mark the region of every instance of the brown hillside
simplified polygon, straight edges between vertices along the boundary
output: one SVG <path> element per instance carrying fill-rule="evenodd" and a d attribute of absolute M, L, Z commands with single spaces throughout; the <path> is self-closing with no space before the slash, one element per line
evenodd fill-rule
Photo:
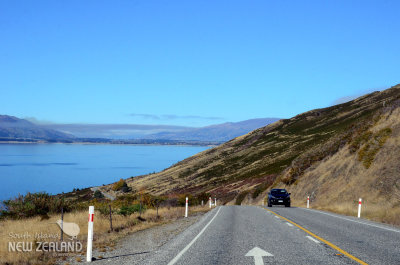
<path fill-rule="evenodd" d="M 357 212 L 358 198 L 363 198 L 363 216 L 372 219 L 400 225 L 400 107 L 387 112 L 381 116 L 378 122 L 368 129 L 365 135 L 369 135 L 369 139 L 364 141 L 356 150 L 352 150 L 351 144 L 346 145 L 335 154 L 307 169 L 304 173 L 294 184 L 285 186 L 292 192 L 292 198 L 300 204 L 305 204 L 307 195 L 311 195 L 311 205 L 315 208 L 320 208 L 355 216 Z M 385 138 L 379 137 L 383 132 L 387 132 L 390 127 L 390 134 Z M 371 149 L 369 153 L 362 152 L 367 148 Z M 277 187 L 285 184 L 277 182 Z M 366 159 L 370 159 L 370 163 L 365 163 Z"/>
<path fill-rule="evenodd" d="M 378 194 L 384 193 L 394 201 L 393 191 L 398 195 L 398 190 L 392 188 L 398 184 L 399 176 L 394 174 L 398 171 L 398 157 L 393 153 L 398 153 L 398 114 L 400 103 L 400 84 L 381 92 L 375 92 L 346 103 L 322 109 L 316 109 L 256 130 L 248 134 L 236 138 L 219 146 L 205 151 L 182 161 L 159 173 L 129 179 L 127 184 L 135 190 L 146 190 L 155 194 L 172 194 L 209 192 L 227 202 L 235 198 L 241 193 L 237 204 L 242 200 L 259 202 L 266 189 L 272 185 L 286 185 L 294 191 L 294 199 L 303 200 L 306 193 L 313 193 L 315 198 L 321 205 L 332 200 L 345 197 L 354 200 L 365 193 L 374 190 Z M 322 193 L 327 194 L 330 187 L 335 187 L 328 197 L 321 197 Z M 357 185 L 359 178 L 369 180 Z M 342 163 L 342 167 L 336 167 Z"/>

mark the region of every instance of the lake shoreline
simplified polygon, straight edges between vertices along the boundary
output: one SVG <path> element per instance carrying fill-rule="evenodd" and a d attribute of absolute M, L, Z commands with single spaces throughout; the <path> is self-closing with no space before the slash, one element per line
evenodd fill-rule
<path fill-rule="evenodd" d="M 219 145 L 217 144 L 205 144 L 177 143 L 176 144 L 172 143 L 164 143 L 166 144 L 158 143 L 148 143 L 150 144 L 142 143 L 123 143 L 101 142 L 71 142 L 73 143 L 65 142 L 34 142 L 26 141 L 28 142 L 14 141 L 0 141 L 0 145 L 5 144 L 17 144 L 15 145 L 24 144 L 30 144 L 34 145 L 35 144 L 39 145 L 44 144 L 54 144 L 75 145 L 116 145 L 137 146 L 198 146 L 211 147 L 215 147 Z"/>

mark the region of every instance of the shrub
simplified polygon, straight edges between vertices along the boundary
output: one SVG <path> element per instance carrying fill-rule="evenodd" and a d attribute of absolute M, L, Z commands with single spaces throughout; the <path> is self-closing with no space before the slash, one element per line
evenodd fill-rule
<path fill-rule="evenodd" d="M 273 184 L 269 182 L 268 183 L 264 183 L 257 186 L 256 187 L 253 192 L 252 194 L 252 198 L 254 199 L 256 198 L 263 192 L 271 185 Z"/>
<path fill-rule="evenodd" d="M 382 147 L 390 135 L 391 135 L 392 131 L 390 128 L 385 128 L 383 129 L 382 129 L 376 133 L 370 136 L 368 142 L 359 150 L 358 155 L 358 160 L 363 163 L 364 167 L 368 169 L 371 165 L 375 157 L 378 152 Z"/>
<path fill-rule="evenodd" d="M 170 207 L 177 207 L 178 205 L 178 199 L 176 198 L 167 198 L 163 203 L 162 202 L 163 206 L 165 206 L 169 208 Z"/>
<path fill-rule="evenodd" d="M 183 195 L 179 195 L 178 200 L 178 205 L 181 206 L 185 206 L 186 202 L 186 198 L 187 196 L 190 204 L 191 205 L 198 205 L 197 200 L 194 199 L 193 195 L 187 194 L 181 194 Z"/>
<path fill-rule="evenodd" d="M 124 204 L 130 204 L 138 200 L 138 196 L 135 194 L 124 194 L 117 197 L 118 202 L 119 201 L 124 202 Z"/>
<path fill-rule="evenodd" d="M 97 190 L 95 191 L 93 196 L 95 197 L 93 198 L 98 198 L 99 199 L 104 198 L 104 196 L 100 190 Z"/>
<path fill-rule="evenodd" d="M 113 191 L 117 191 L 128 192 L 131 190 L 128 186 L 126 182 L 121 178 L 118 182 L 114 183 L 113 187 L 112 188 Z"/>
<path fill-rule="evenodd" d="M 235 204 L 236 205 L 241 205 L 242 202 L 247 195 L 248 195 L 249 191 L 244 191 L 240 193 L 239 194 L 236 199 Z"/>
<path fill-rule="evenodd" d="M 140 208 L 143 212 L 144 208 L 141 209 L 141 208 L 140 204 L 133 204 L 135 205 L 126 206 L 122 206 L 119 211 L 118 214 L 125 216 L 127 216 L 140 211 Z"/>
<path fill-rule="evenodd" d="M 97 207 L 97 209 L 100 213 L 100 214 L 104 216 L 108 216 L 110 212 L 110 210 L 109 206 L 105 205 L 100 205 L 102 206 Z"/>
<path fill-rule="evenodd" d="M 64 212 L 70 211 L 70 204 L 64 201 L 64 199 L 54 196 L 49 195 L 48 193 L 40 192 L 38 193 L 29 193 L 24 196 L 20 195 L 14 199 L 3 201 L 5 208 L 6 209 L 1 211 L 1 215 L 5 217 L 9 217 L 14 219 L 18 219 L 40 215 L 44 216 L 50 213 L 57 213 L 61 212 L 61 208 L 63 208 Z"/>
<path fill-rule="evenodd" d="M 202 192 L 204 193 L 201 193 L 198 195 L 196 197 L 197 200 L 196 200 L 198 204 L 202 204 L 201 203 L 202 200 L 206 205 L 209 200 L 209 197 L 212 196 L 208 193 Z"/>
<path fill-rule="evenodd" d="M 353 153 L 359 149 L 361 145 L 362 145 L 370 140 L 372 136 L 372 132 L 371 131 L 367 131 L 355 137 L 353 141 L 350 144 L 350 152 Z"/>

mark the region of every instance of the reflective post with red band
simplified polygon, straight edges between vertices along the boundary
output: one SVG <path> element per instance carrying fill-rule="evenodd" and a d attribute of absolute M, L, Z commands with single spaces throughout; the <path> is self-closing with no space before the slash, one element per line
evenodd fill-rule
<path fill-rule="evenodd" d="M 360 218 L 361 214 L 361 210 L 362 200 L 363 199 L 359 198 L 358 213 L 358 218 Z"/>
<path fill-rule="evenodd" d="M 309 195 L 307 198 L 307 208 L 309 208 Z"/>
<path fill-rule="evenodd" d="M 93 229 L 94 211 L 94 206 L 89 206 L 89 212 L 88 225 L 88 229 L 87 248 L 87 262 L 91 262 L 92 260 L 92 251 L 93 233 Z"/>
<path fill-rule="evenodd" d="M 212 200 L 210 196 L 209 199 L 209 208 L 211 208 L 212 204 L 211 200 Z"/>
<path fill-rule="evenodd" d="M 185 213 L 185 217 L 188 217 L 188 197 L 186 197 L 186 204 Z"/>

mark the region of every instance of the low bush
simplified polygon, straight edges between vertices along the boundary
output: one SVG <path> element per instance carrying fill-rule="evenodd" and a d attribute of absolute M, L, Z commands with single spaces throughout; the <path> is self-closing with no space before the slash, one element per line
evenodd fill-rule
<path fill-rule="evenodd" d="M 248 191 L 244 191 L 240 193 L 239 194 L 236 199 L 235 204 L 236 205 L 241 205 L 242 202 L 248 194 L 250 192 Z"/>
<path fill-rule="evenodd" d="M 112 185 L 112 190 L 115 191 L 129 192 L 131 190 L 128 186 L 124 179 L 120 179 L 118 182 L 114 183 L 113 187 Z"/>
<path fill-rule="evenodd" d="M 390 135 L 391 135 L 392 131 L 390 128 L 384 128 L 374 134 L 371 133 L 371 135 L 369 139 L 359 151 L 358 154 L 358 160 L 363 163 L 364 167 L 368 169 L 371 165 L 375 157 L 378 152 L 382 147 Z"/>
<path fill-rule="evenodd" d="M 49 213 L 57 213 L 61 212 L 61 208 L 63 208 L 64 212 L 70 211 L 70 204 L 65 201 L 61 198 L 54 196 L 52 196 L 47 193 L 40 192 L 38 193 L 29 193 L 25 195 L 20 195 L 16 198 L 4 201 L 3 202 L 5 209 L 6 210 L 2 210 L 0 216 L 4 218 L 4 217 L 8 217 L 12 219 L 18 219 L 36 216 L 41 215 L 43 216 Z"/>
<path fill-rule="evenodd" d="M 183 194 L 178 197 L 178 206 L 185 206 L 186 202 L 186 198 L 187 196 L 190 203 L 190 205 L 198 205 L 197 200 L 194 199 L 193 195 L 187 194 Z"/>
<path fill-rule="evenodd" d="M 122 206 L 118 212 L 118 214 L 125 216 L 128 216 L 136 212 L 143 211 L 144 211 L 143 205 L 141 209 L 141 207 L 140 204 L 134 204 L 136 205 Z"/>
<path fill-rule="evenodd" d="M 264 183 L 257 186 L 256 187 L 253 192 L 252 194 L 252 198 L 255 199 L 270 186 L 272 185 L 272 182 L 266 182 L 268 183 Z"/>
<path fill-rule="evenodd" d="M 105 197 L 104 196 L 100 190 L 96 190 L 94 193 L 93 197 L 94 195 L 94 198 L 100 199 Z"/>

